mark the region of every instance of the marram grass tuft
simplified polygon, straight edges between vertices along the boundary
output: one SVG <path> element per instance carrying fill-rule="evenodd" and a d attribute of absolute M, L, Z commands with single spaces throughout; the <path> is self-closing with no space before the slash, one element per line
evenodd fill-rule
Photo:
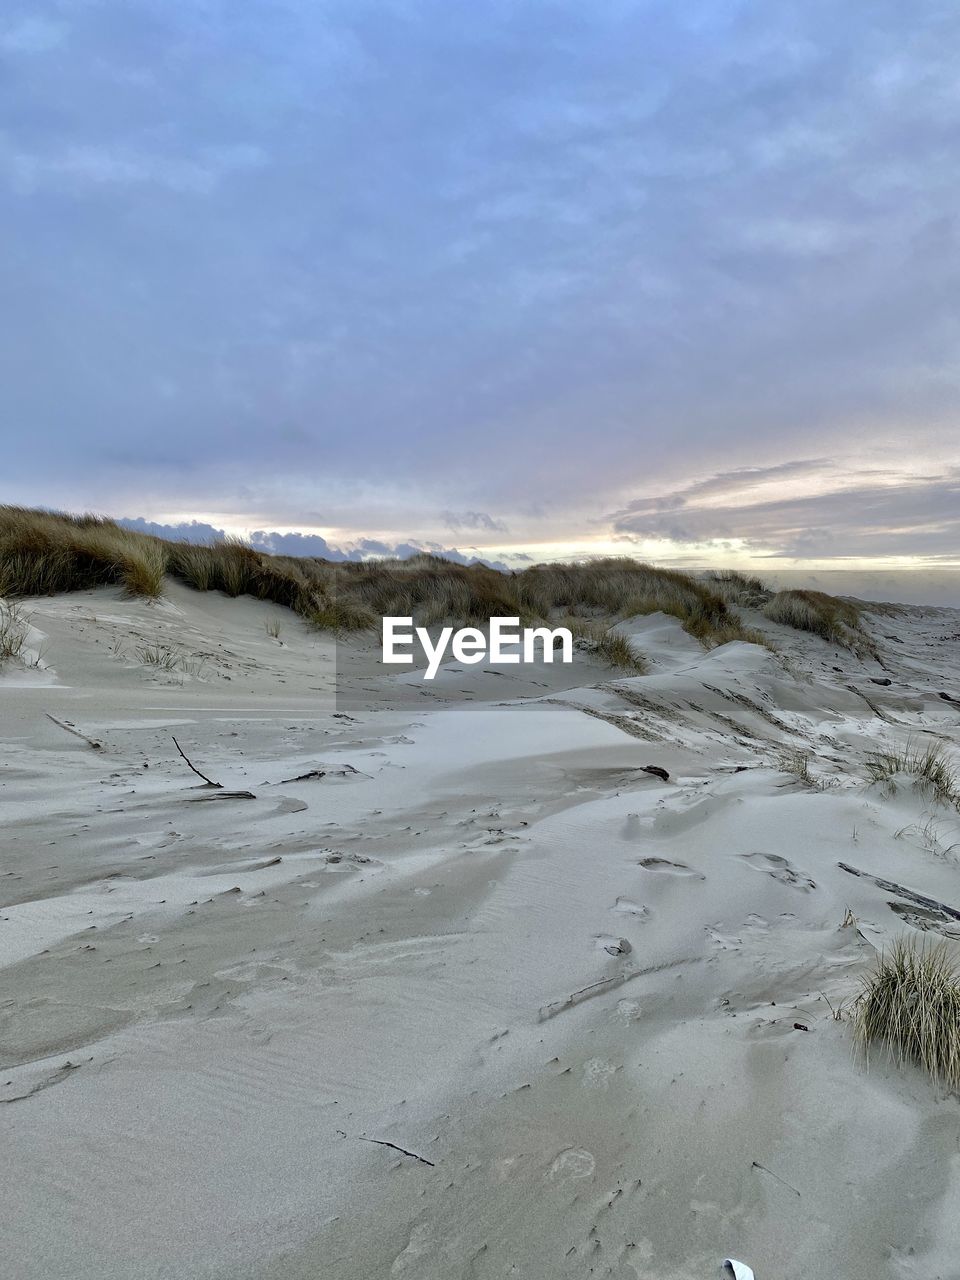
<path fill-rule="evenodd" d="M 864 978 L 856 1009 L 856 1030 L 858 1042 L 869 1056 L 871 1046 L 881 1043 L 900 1066 L 910 1061 L 925 1068 L 935 1081 L 952 1089 L 960 1089 L 960 975 L 957 958 L 945 942 L 933 944 L 910 937 L 896 940 L 890 950 L 879 957 L 874 971 Z"/>

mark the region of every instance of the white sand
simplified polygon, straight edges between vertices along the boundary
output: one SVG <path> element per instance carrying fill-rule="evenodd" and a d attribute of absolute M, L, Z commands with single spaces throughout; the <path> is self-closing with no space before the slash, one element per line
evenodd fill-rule
<path fill-rule="evenodd" d="M 902 785 L 892 797 L 864 784 L 863 756 L 874 747 L 933 732 L 958 742 L 958 657 L 960 614 L 925 610 L 873 620 L 885 667 L 765 623 L 787 659 L 738 643 L 707 654 L 661 615 L 631 627 L 652 671 L 628 680 L 582 656 L 573 668 L 447 668 L 428 689 L 416 675 L 382 674 L 371 646 L 335 646 L 277 607 L 174 589 L 162 605 L 129 603 L 107 590 L 30 603 L 45 668 L 1 675 L 0 1079 L 4 1274 L 24 1280 L 215 1277 L 219 1280 L 475 1280 L 516 1275 L 526 1280 L 700 1280 L 729 1255 L 751 1264 L 759 1280 L 932 1280 L 960 1275 L 960 1106 L 917 1071 L 854 1058 L 849 1021 L 831 1018 L 886 940 L 915 926 L 960 938 L 960 925 L 839 866 L 840 862 L 960 909 L 960 817 Z M 133 652 L 159 638 L 205 660 L 199 675 L 152 671 Z M 818 790 L 779 768 L 782 753 L 809 750 Z M 176 753 L 172 732 L 198 767 L 246 800 L 206 790 Z M 48 712 L 104 744 L 98 752 L 45 717 Z M 650 763 L 670 770 L 668 783 L 639 769 Z"/>

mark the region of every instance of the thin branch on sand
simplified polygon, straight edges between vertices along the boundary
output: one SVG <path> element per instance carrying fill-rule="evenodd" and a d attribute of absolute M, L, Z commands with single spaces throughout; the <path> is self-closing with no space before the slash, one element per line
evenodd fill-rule
<path fill-rule="evenodd" d="M 359 1140 L 378 1145 L 385 1146 L 414 1159 L 421 1163 L 430 1167 L 436 1167 L 434 1163 L 414 1152 L 408 1150 L 388 1141 L 368 1138 L 362 1135 L 358 1135 Z"/>
<path fill-rule="evenodd" d="M 801 1196 L 801 1192 L 765 1166 L 754 1160 L 752 1163 L 752 1167 L 765 1172 L 799 1197 Z"/>
<path fill-rule="evenodd" d="M 102 750 L 104 745 L 100 742 L 91 738 L 84 734 L 71 724 L 59 719 L 48 712 L 44 712 L 47 718 L 70 734 L 77 737 L 83 741 L 94 750 Z"/>
<path fill-rule="evenodd" d="M 205 782 L 208 786 L 222 790 L 222 784 L 214 781 L 210 779 L 198 769 L 197 769 L 184 752 L 175 736 L 171 735 L 173 741 L 180 755 L 184 760 L 190 769 Z"/>

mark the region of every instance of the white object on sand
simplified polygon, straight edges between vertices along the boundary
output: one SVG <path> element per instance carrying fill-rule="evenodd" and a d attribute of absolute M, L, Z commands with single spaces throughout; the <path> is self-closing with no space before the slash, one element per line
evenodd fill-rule
<path fill-rule="evenodd" d="M 732 1275 L 735 1280 L 755 1280 L 754 1273 L 752 1269 L 745 1264 L 734 1259 L 729 1258 L 724 1260 L 722 1267 L 722 1271 L 724 1275 Z"/>

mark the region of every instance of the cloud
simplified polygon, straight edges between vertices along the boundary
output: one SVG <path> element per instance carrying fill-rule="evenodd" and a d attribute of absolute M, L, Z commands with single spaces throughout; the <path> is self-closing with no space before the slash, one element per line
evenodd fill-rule
<path fill-rule="evenodd" d="M 300 557 L 314 557 L 332 560 L 360 559 L 360 556 L 353 557 L 337 548 L 331 547 L 323 536 L 298 532 L 283 533 L 258 530 L 250 533 L 246 540 L 256 549 L 272 554 Z"/>
<path fill-rule="evenodd" d="M 408 559 L 426 552 L 463 565 L 482 563 L 505 571 L 509 567 L 501 561 L 487 559 L 477 554 L 466 554 L 455 548 L 446 548 L 434 543 L 411 542 L 391 543 L 363 537 L 342 547 L 332 545 L 321 535 L 296 531 L 288 532 L 254 530 L 244 540 L 254 549 L 267 554 L 322 559 L 334 562 L 358 562 L 372 558 L 391 558 Z M 203 522 L 193 521 L 169 524 L 148 521 L 141 517 L 127 518 L 116 521 L 124 528 L 172 540 L 207 546 L 225 539 L 225 531 Z"/>
<path fill-rule="evenodd" d="M 492 517 L 488 513 L 480 511 L 467 511 L 458 513 L 449 511 L 445 511 L 440 515 L 446 526 L 456 532 L 463 530 L 477 530 L 483 532 L 490 532 L 507 533 L 508 529 L 503 521 Z"/>
<path fill-rule="evenodd" d="M 117 524 L 129 530 L 172 540 L 204 545 L 223 540 L 227 535 L 223 529 L 218 529 L 207 523 L 194 520 L 175 524 L 164 524 L 148 521 L 141 517 L 117 519 Z"/>
<path fill-rule="evenodd" d="M 264 157 L 257 147 L 244 144 L 218 146 L 196 155 L 172 155 L 117 146 L 72 145 L 53 152 L 0 151 L 0 161 L 16 191 L 21 194 L 31 194 L 47 182 L 81 191 L 107 187 L 160 187 L 179 194 L 206 195 L 212 192 L 223 177 L 229 173 L 259 167 Z"/>
<path fill-rule="evenodd" d="M 738 507 L 683 488 L 683 476 L 713 476 L 844 454 L 862 476 L 873 458 L 905 474 L 919 458 L 960 465 L 955 309 L 960 282 L 960 224 L 952 175 L 960 164 L 956 78 L 960 9 L 929 0 L 906 6 L 802 0 L 623 4 L 467 4 L 244 1 L 241 20 L 220 5 L 99 3 L 29 6 L 34 15 L 0 22 L 8 107 L 0 143 L 0 198 L 7 264 L 0 327 L 4 428 L 13 442 L 42 441 L 44 448 L 5 450 L 4 493 L 19 501 L 108 510 L 230 512 L 250 527 L 310 527 L 299 511 L 332 512 L 356 542 L 373 529 L 394 542 L 493 540 L 509 529 L 527 545 L 576 540 L 599 512 L 685 536 L 715 526 L 736 537 Z M 889 544 L 888 534 L 837 513 L 826 498 L 822 520 L 786 508 L 783 530 L 754 510 L 754 540 L 796 549 L 834 537 L 836 553 Z M 661 512 L 626 508 L 632 495 L 659 486 L 676 497 Z M 804 474 L 804 497 L 837 489 L 829 467 Z M 773 503 L 800 472 L 770 478 Z M 952 534 L 911 530 L 912 546 Z"/>
<path fill-rule="evenodd" d="M 834 468 L 832 476 L 824 478 L 825 463 L 798 463 L 754 470 L 742 469 L 720 474 L 678 490 L 635 500 L 609 517 L 614 532 L 629 539 L 669 539 L 678 543 L 702 544 L 733 539 L 759 555 L 816 560 L 910 556 L 929 562 L 960 562 L 960 467 L 948 467 L 941 476 L 894 473 L 878 469 Z M 818 487 L 805 493 L 764 498 L 764 489 L 778 479 L 816 476 Z"/>
<path fill-rule="evenodd" d="M 17 20 L 0 32 L 0 51 L 11 54 L 42 54 L 58 47 L 64 40 L 69 29 L 66 23 L 39 16 L 29 16 Z"/>

